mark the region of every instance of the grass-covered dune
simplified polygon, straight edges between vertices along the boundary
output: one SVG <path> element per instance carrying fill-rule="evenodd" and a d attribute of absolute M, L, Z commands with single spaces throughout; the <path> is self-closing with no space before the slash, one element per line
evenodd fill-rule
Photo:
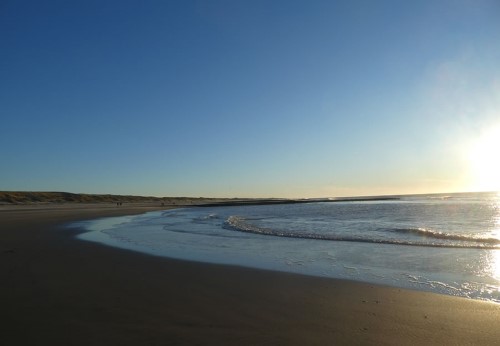
<path fill-rule="evenodd" d="M 400 197 L 392 196 L 356 197 L 328 199 L 330 198 L 306 199 L 261 198 L 226 198 L 162 197 L 106 194 L 89 194 L 62 192 L 40 192 L 18 191 L 0 191 L 0 205 L 50 204 L 65 203 L 157 203 L 168 205 L 194 205 L 210 207 L 219 206 L 263 205 L 272 204 L 287 204 L 302 203 L 325 202 L 353 202 L 366 201 L 389 200 L 396 200 Z"/>
<path fill-rule="evenodd" d="M 180 203 L 187 200 L 193 200 L 193 198 L 185 198 L 181 197 L 171 198 L 166 198 L 146 196 L 119 195 L 103 194 L 87 194 L 63 192 L 39 192 L 17 191 L 0 191 L 0 204 L 30 204 L 53 203 L 115 203 L 120 202 L 124 203 L 155 202 L 164 203 L 178 202 Z"/>

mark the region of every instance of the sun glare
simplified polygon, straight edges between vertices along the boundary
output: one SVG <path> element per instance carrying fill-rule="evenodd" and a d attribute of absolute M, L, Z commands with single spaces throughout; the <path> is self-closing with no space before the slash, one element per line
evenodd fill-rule
<path fill-rule="evenodd" d="M 473 176 L 472 186 L 478 191 L 500 191 L 500 125 L 484 133 L 471 148 L 469 159 Z"/>
<path fill-rule="evenodd" d="M 495 279 L 499 281 L 500 281 L 500 250 L 491 250 L 490 253 L 490 264 L 491 276 Z"/>

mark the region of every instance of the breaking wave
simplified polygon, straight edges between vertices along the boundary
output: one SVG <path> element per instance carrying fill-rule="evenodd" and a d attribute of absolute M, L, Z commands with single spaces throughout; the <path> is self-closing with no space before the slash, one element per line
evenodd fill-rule
<path fill-rule="evenodd" d="M 366 243 L 397 245 L 430 247 L 447 248 L 465 248 L 488 249 L 500 249 L 500 239 L 471 237 L 463 235 L 455 235 L 419 228 L 406 228 L 384 229 L 385 233 L 397 233 L 405 235 L 414 235 L 423 240 L 415 239 L 379 238 L 371 238 L 367 236 L 349 236 L 341 234 L 325 234 L 303 231 L 293 231 L 281 230 L 257 226 L 244 217 L 238 216 L 230 216 L 225 222 L 226 228 L 242 232 L 271 236 L 302 239 L 309 239 L 329 241 L 361 242 Z"/>
<path fill-rule="evenodd" d="M 389 230 L 396 233 L 408 234 L 429 238 L 445 240 L 451 240 L 458 241 L 479 243 L 490 244 L 500 244 L 500 239 L 495 238 L 491 238 L 471 237 L 466 235 L 462 235 L 452 234 L 420 228 L 409 228 L 407 229 L 404 228 L 400 229 L 395 229 Z"/>

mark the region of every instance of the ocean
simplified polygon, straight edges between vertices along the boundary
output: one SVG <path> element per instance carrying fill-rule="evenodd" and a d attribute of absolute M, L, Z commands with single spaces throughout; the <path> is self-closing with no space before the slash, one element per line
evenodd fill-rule
<path fill-rule="evenodd" d="M 403 196 L 393 200 L 351 201 L 323 201 L 295 204 L 196 207 L 146 213 L 142 215 L 99 219 L 78 223 L 88 231 L 79 235 L 81 239 L 155 255 L 188 260 L 234 265 L 326 277 L 346 279 L 484 300 L 500 303 L 500 195 L 496 193 L 461 193 L 463 194 Z"/>

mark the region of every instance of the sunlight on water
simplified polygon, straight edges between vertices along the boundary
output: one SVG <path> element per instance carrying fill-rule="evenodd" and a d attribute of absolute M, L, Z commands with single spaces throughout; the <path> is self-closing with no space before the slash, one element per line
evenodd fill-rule
<path fill-rule="evenodd" d="M 473 174 L 473 188 L 479 191 L 500 191 L 500 157 L 497 152 L 500 148 L 500 126 L 496 126 L 483 133 L 471 149 L 469 155 L 470 163 Z"/>
<path fill-rule="evenodd" d="M 493 271 L 492 276 L 496 279 L 500 281 L 500 251 L 498 250 L 494 250 L 492 256 L 492 263 Z M 496 207 L 497 213 L 495 222 L 496 226 L 496 230 L 494 232 L 495 238 L 496 236 L 499 240 L 500 238 L 500 197 L 500 192 L 497 196 Z"/>
<path fill-rule="evenodd" d="M 500 285 L 500 250 L 492 250 L 489 260 L 489 268 L 490 274 L 494 279 L 498 280 Z M 494 205 L 492 206 L 496 213 L 493 217 L 494 217 L 494 223 L 495 227 L 492 231 L 490 237 L 493 238 L 500 239 L 500 193 L 498 193 L 496 199 L 493 203 Z"/>
<path fill-rule="evenodd" d="M 490 265 L 491 275 L 492 277 L 500 282 L 500 251 L 498 250 L 493 250 L 492 252 L 491 250 Z"/>

